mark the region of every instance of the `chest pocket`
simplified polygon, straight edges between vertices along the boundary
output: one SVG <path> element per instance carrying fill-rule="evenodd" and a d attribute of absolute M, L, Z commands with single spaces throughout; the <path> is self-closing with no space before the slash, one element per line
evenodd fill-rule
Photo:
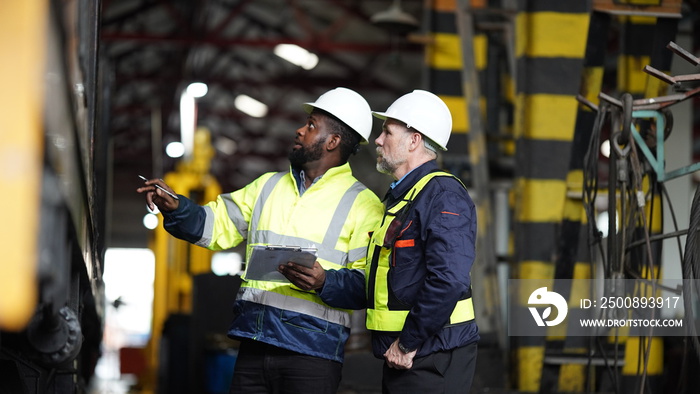
<path fill-rule="evenodd" d="M 388 274 L 388 305 L 390 309 L 401 310 L 408 310 L 413 303 L 416 295 L 415 290 L 419 287 L 413 286 L 417 283 L 423 281 L 427 272 L 423 263 L 423 240 L 421 239 L 419 218 L 414 213 L 409 211 L 405 216 L 405 220 L 400 227 L 389 256 L 390 264 Z"/>

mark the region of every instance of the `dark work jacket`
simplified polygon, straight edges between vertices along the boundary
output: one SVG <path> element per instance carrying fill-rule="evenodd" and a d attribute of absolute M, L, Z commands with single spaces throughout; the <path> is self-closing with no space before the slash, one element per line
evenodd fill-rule
<path fill-rule="evenodd" d="M 469 292 L 471 287 L 470 271 L 475 258 L 475 247 L 477 226 L 475 206 L 468 193 L 461 183 L 451 177 L 436 177 L 427 184 L 413 202 L 404 223 L 413 222 L 398 239 L 414 239 L 414 247 L 394 249 L 396 265 L 389 273 L 389 288 L 397 298 L 411 306 L 402 331 L 398 332 L 386 332 L 372 331 L 373 354 L 380 359 L 398 335 L 401 344 L 410 349 L 419 349 L 415 357 L 421 357 L 434 352 L 453 349 L 478 341 L 479 337 L 476 323 L 473 321 L 445 328 L 455 304 Z M 364 278 L 357 274 L 330 270 L 326 274 L 326 281 L 319 293 L 324 302 L 335 307 L 361 309 L 367 306 Z M 395 188 L 388 191 L 384 199 L 385 207 L 389 207 L 404 196 L 418 180 L 428 173 L 439 170 L 436 161 L 430 161 L 413 170 Z"/>

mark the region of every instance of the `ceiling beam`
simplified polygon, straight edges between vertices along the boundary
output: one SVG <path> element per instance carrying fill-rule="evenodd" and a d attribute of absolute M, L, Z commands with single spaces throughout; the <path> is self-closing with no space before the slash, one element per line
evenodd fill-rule
<path fill-rule="evenodd" d="M 311 40 L 285 39 L 258 39 L 207 37 L 197 38 L 185 36 L 176 37 L 142 33 L 110 32 L 102 32 L 101 39 L 106 42 L 130 41 L 143 44 L 145 43 L 189 47 L 208 45 L 227 48 L 244 46 L 268 48 L 273 48 L 280 43 L 295 44 L 310 50 L 320 53 L 347 52 L 380 53 L 395 50 L 394 46 L 388 44 L 382 44 L 358 42 L 336 42 Z M 423 46 L 409 45 L 403 50 L 422 50 Z"/>

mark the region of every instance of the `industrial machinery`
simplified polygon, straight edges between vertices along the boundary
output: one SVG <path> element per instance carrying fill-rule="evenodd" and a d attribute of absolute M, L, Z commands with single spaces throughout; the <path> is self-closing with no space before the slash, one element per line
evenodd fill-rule
<path fill-rule="evenodd" d="M 1 244 L 4 256 L 0 265 L 0 393 L 61 393 L 84 392 L 101 352 L 103 303 L 102 261 L 105 241 L 105 220 L 107 172 L 107 139 L 98 126 L 98 96 L 100 81 L 98 69 L 98 39 L 99 1 L 70 0 L 55 1 L 5 2 L 0 7 L 0 45 L 4 57 L 0 67 L 1 92 L 0 187 L 3 191 L 0 201 L 5 208 Z"/>
<path fill-rule="evenodd" d="M 282 131 L 293 121 L 284 104 L 327 84 L 353 83 L 379 104 L 416 83 L 413 73 L 404 78 L 382 77 L 379 56 L 393 47 L 372 41 L 342 41 L 356 34 L 364 39 L 377 38 L 366 21 L 390 26 L 405 55 L 425 51 L 422 83 L 447 103 L 455 119 L 448 154 L 442 156 L 444 167 L 464 179 L 479 209 L 479 259 L 472 273 L 481 340 L 475 388 L 511 389 L 523 392 L 692 392 L 700 346 L 696 333 L 674 338 L 619 335 L 614 337 L 508 336 L 504 310 L 509 280 L 585 280 L 604 275 L 654 277 L 661 275 L 661 240 L 677 237 L 684 279 L 698 278 L 697 230 L 700 225 L 700 188 L 692 205 L 690 227 L 664 234 L 662 206 L 671 206 L 663 181 L 698 170 L 698 164 L 667 173 L 664 166 L 672 154 L 662 149 L 681 135 L 684 113 L 675 105 L 676 131 L 666 142 L 673 118 L 665 107 L 697 100 L 699 75 L 671 72 L 671 53 L 665 45 L 696 37 L 697 2 L 670 0 L 485 1 L 481 0 L 426 1 L 424 20 L 419 22 L 428 34 L 404 36 L 418 25 L 405 17 L 397 0 L 388 13 L 369 14 L 382 5 L 356 1 L 104 1 L 106 18 L 101 18 L 101 0 L 0 1 L 0 206 L 5 207 L 0 240 L 4 257 L 0 262 L 0 393 L 68 393 L 85 391 L 101 351 L 104 300 L 102 276 L 112 173 L 108 146 L 111 137 L 122 163 L 147 158 L 153 172 L 128 174 L 135 184 L 137 174 L 160 176 L 176 191 L 199 203 L 211 200 L 227 185 L 273 169 L 287 137 Z M 149 243 L 156 257 L 153 324 L 140 383 L 143 392 L 202 392 L 205 384 L 212 330 L 223 333 L 239 277 L 214 277 L 210 270 L 211 252 L 172 238 L 159 225 Z M 181 81 L 199 76 L 211 83 L 217 98 L 203 103 L 198 112 L 213 134 L 201 133 L 195 159 L 175 169 L 148 156 L 167 140 L 158 121 L 172 118 L 172 95 Z M 323 55 L 321 75 L 298 70 L 272 56 L 272 46 L 289 40 L 308 45 Z M 263 122 L 228 108 L 238 90 L 274 97 L 277 104 Z M 594 220 L 600 195 L 607 196 L 608 230 L 616 226 L 616 212 L 623 213 L 621 232 L 603 237 Z M 209 167 L 215 140 L 239 144 L 240 151 Z M 696 67 L 700 60 L 678 45 L 669 44 L 672 51 Z M 609 136 L 614 151 L 608 159 L 599 155 L 601 142 Z M 690 313 L 697 307 L 697 292 L 684 293 Z M 100 38 L 111 51 L 109 64 L 100 57 Z M 363 64 L 360 53 L 369 51 L 375 60 Z M 603 273 L 596 269 L 599 259 L 608 262 Z M 221 124 L 236 126 L 222 132 Z M 289 19 L 267 18 L 293 14 Z M 664 267 L 678 262 L 667 258 Z"/>
<path fill-rule="evenodd" d="M 230 346 L 223 333 L 230 320 L 231 309 L 240 281 L 238 276 L 217 276 L 211 273 L 212 251 L 174 238 L 161 225 L 155 229 L 150 244 L 155 256 L 155 271 L 152 335 L 145 349 L 146 369 L 139 377 L 139 384 L 144 391 L 176 393 L 203 392 L 206 385 L 204 375 L 205 349 L 212 340 L 208 336 L 212 332 L 220 333 L 213 340 L 223 342 L 225 346 Z M 222 192 L 219 184 L 210 173 L 210 163 L 214 150 L 211 144 L 209 130 L 200 127 L 194 134 L 193 152 L 176 165 L 176 170 L 166 174 L 163 179 L 174 190 L 198 203 L 203 203 L 214 200 Z"/>

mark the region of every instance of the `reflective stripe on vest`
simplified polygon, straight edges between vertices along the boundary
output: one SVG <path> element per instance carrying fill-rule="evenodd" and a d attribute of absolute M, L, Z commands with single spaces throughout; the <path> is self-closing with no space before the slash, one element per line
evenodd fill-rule
<path fill-rule="evenodd" d="M 397 332 L 402 330 L 406 318 L 409 312 L 408 310 L 379 310 L 367 309 L 367 328 L 372 330 L 381 331 Z M 474 320 L 475 316 L 472 297 L 464 300 L 458 301 L 450 317 L 449 322 L 446 326 L 447 327 Z"/>
<path fill-rule="evenodd" d="M 290 173 L 288 171 L 274 174 L 264 184 L 256 200 L 250 220 L 250 229 L 248 233 L 248 246 L 259 244 L 293 245 L 304 247 L 316 247 L 318 258 L 340 266 L 345 267 L 351 262 L 363 257 L 365 248 L 344 251 L 336 249 L 336 245 L 346 223 L 357 196 L 367 188 L 359 182 L 353 183 L 342 195 L 334 211 L 322 240 L 313 240 L 297 236 L 281 234 L 270 230 L 260 230 L 261 217 L 266 203 L 280 181 Z M 281 309 L 300 313 L 349 328 L 351 323 L 350 312 L 346 310 L 332 308 L 323 303 L 315 293 L 304 292 L 287 285 L 260 281 L 244 281 L 239 291 L 238 300 L 248 301 Z M 350 260 L 351 255 L 354 259 Z"/>
<path fill-rule="evenodd" d="M 344 267 L 350 262 L 358 259 L 350 259 L 348 252 L 337 250 L 336 245 L 356 198 L 366 187 L 357 181 L 347 189 L 341 198 L 334 212 L 330 223 L 320 244 L 316 241 L 300 237 L 281 234 L 268 230 L 257 230 L 264 205 L 276 185 L 289 171 L 277 173 L 267 180 L 258 197 L 251 218 L 251 223 L 248 241 L 251 245 L 259 244 L 274 245 L 292 245 L 304 247 L 316 247 L 319 258 Z M 359 253 L 353 253 L 355 258 Z"/>
<path fill-rule="evenodd" d="M 219 196 L 223 202 L 229 219 L 234 225 L 240 236 L 245 240 L 248 236 L 248 224 L 239 206 L 233 200 L 231 193 L 227 193 Z M 213 235 L 215 218 L 215 214 L 210 206 L 204 206 L 205 216 L 205 221 L 202 236 L 195 244 L 204 247 L 208 247 L 213 239 Z M 269 195 L 272 189 L 267 190 L 263 189 L 255 202 L 265 201 Z M 279 178 L 277 173 L 270 178 Z M 276 181 L 271 185 L 274 187 Z M 270 183 L 269 180 L 265 184 Z"/>
<path fill-rule="evenodd" d="M 238 300 L 248 301 L 281 309 L 304 314 L 332 323 L 337 324 L 350 328 L 351 322 L 350 315 L 348 312 L 332 308 L 304 299 L 297 297 L 250 287 L 242 287 L 239 289 Z"/>
<path fill-rule="evenodd" d="M 229 219 L 234 225 L 243 239 L 248 238 L 248 225 L 240 208 L 233 200 L 230 193 L 221 196 L 227 211 Z M 280 172 L 272 175 L 265 183 L 257 198 L 255 205 L 255 209 L 252 214 L 252 218 L 259 217 L 263 207 L 275 186 L 282 177 L 289 172 Z M 213 237 L 215 215 L 210 206 L 204 206 L 205 216 L 205 220 L 202 237 L 194 244 L 205 247 L 208 247 Z M 258 223 L 257 221 L 251 221 L 251 233 L 254 233 Z"/>
<path fill-rule="evenodd" d="M 208 247 L 212 240 L 214 224 L 214 213 L 210 206 L 204 206 L 205 216 L 205 223 L 204 223 L 202 236 L 195 244 L 202 247 Z"/>
<path fill-rule="evenodd" d="M 247 239 L 248 233 L 248 225 L 239 206 L 232 200 L 231 194 L 226 194 L 228 195 L 222 196 L 229 218 L 233 223 L 242 238 Z"/>
<path fill-rule="evenodd" d="M 252 238 L 256 232 L 259 220 L 264 206 L 267 200 L 280 179 L 290 172 L 286 171 L 284 172 L 279 172 L 274 174 L 266 181 L 257 197 L 251 217 L 250 222 L 250 234 Z M 250 238 L 248 242 L 251 242 Z"/>
<path fill-rule="evenodd" d="M 390 248 L 384 247 L 385 237 L 395 216 L 402 213 L 401 210 L 414 200 L 428 182 L 436 176 L 449 176 L 459 180 L 452 175 L 444 172 L 433 172 L 424 176 L 406 193 L 407 199 L 403 199 L 387 209 L 379 229 L 375 231 L 372 235 L 368 249 L 366 275 L 368 305 L 367 312 L 367 328 L 371 330 L 397 332 L 402 330 L 406 317 L 410 311 L 406 309 L 402 310 L 389 309 L 388 273 L 391 268 L 390 261 L 393 244 Z M 465 299 L 458 301 L 446 326 L 460 324 L 473 320 L 475 316 L 471 294 Z M 390 241 L 395 242 L 395 238 Z"/>

